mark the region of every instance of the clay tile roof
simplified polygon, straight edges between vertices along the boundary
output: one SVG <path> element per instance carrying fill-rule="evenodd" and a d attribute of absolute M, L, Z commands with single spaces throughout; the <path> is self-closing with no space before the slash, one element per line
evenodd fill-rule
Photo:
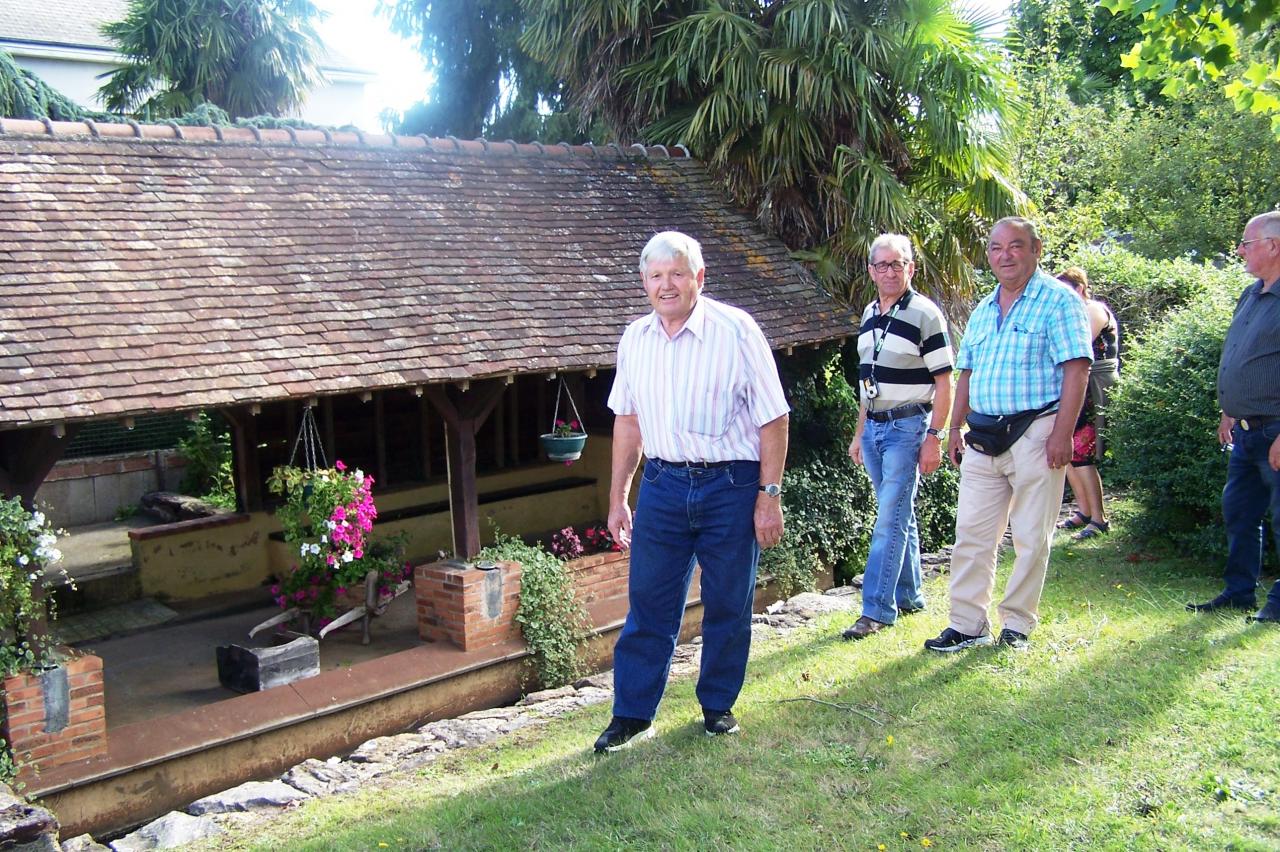
<path fill-rule="evenodd" d="M 776 349 L 850 335 L 851 317 L 823 296 L 812 277 L 744 214 L 730 207 L 708 172 L 678 149 L 541 145 L 296 131 L 39 122 L 4 119 L 0 122 L 0 387 L 0 429 L 46 422 L 207 407 L 560 369 L 611 368 L 623 325 L 649 310 L 635 269 L 640 248 L 656 230 L 681 229 L 702 240 L 708 267 L 706 293 L 752 312 Z"/>

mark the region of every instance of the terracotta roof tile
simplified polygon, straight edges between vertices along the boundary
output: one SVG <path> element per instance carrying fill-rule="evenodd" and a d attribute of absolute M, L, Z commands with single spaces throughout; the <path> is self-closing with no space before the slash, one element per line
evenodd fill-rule
<path fill-rule="evenodd" d="M 776 348 L 851 334 L 851 317 L 824 297 L 810 275 L 747 216 L 731 208 L 704 167 L 675 151 L 528 145 L 389 138 L 299 131 L 294 145 L 285 131 L 223 130 L 221 143 L 210 129 L 186 128 L 180 142 L 169 127 L 96 126 L 96 139 L 84 124 L 24 122 L 0 119 L 0 382 L 8 389 L 0 403 L 0 429 L 36 422 L 174 410 L 573 367 L 610 367 L 623 325 L 649 310 L 635 268 L 639 250 L 654 231 L 684 229 L 704 242 L 708 294 L 752 311 Z"/>

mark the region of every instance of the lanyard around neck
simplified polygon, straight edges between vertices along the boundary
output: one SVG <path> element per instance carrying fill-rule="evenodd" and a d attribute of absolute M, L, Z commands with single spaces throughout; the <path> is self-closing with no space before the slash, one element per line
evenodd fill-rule
<path fill-rule="evenodd" d="M 889 327 L 904 304 L 909 301 L 911 291 L 907 290 L 898 300 L 887 315 L 887 319 L 880 331 L 879 339 L 875 338 L 875 327 L 873 327 L 873 337 L 876 341 L 873 350 L 871 362 L 871 369 L 873 373 L 880 353 L 888 334 Z M 875 317 L 880 318 L 879 300 L 875 304 Z"/>

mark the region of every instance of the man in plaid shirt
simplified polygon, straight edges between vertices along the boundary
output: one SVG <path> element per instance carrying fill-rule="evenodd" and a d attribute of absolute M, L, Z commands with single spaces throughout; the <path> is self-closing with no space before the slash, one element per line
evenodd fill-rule
<path fill-rule="evenodd" d="M 988 616 L 994 585 L 997 546 L 1007 527 L 1012 529 L 1015 563 L 998 609 L 1002 626 L 998 644 L 1022 649 L 1038 622 L 1038 606 L 1072 448 L 1072 432 L 1083 402 L 1092 356 L 1088 322 L 1083 303 L 1071 290 L 1038 268 L 1042 245 L 1033 223 L 1018 216 L 998 220 L 988 239 L 988 259 L 999 286 L 973 309 L 957 356 L 958 379 L 948 446 L 949 457 L 962 468 L 952 565 L 950 625 L 936 638 L 924 642 L 927 650 L 950 652 L 993 643 Z M 1042 411 L 1011 447 L 998 455 L 963 451 L 960 426 L 971 414 L 997 416 Z"/>

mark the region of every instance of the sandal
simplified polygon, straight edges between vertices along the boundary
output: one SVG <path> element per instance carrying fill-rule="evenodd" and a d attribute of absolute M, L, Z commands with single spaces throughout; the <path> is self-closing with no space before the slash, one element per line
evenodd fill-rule
<path fill-rule="evenodd" d="M 1058 522 L 1057 527 L 1064 530 L 1079 530 L 1085 528 L 1091 522 L 1091 518 L 1078 510 L 1074 510 L 1075 517 L 1066 519 Z"/>
<path fill-rule="evenodd" d="M 1080 541 L 1085 541 L 1100 536 L 1109 532 L 1110 526 L 1109 522 L 1101 522 L 1090 519 L 1083 529 L 1072 536 L 1073 540 Z"/>

